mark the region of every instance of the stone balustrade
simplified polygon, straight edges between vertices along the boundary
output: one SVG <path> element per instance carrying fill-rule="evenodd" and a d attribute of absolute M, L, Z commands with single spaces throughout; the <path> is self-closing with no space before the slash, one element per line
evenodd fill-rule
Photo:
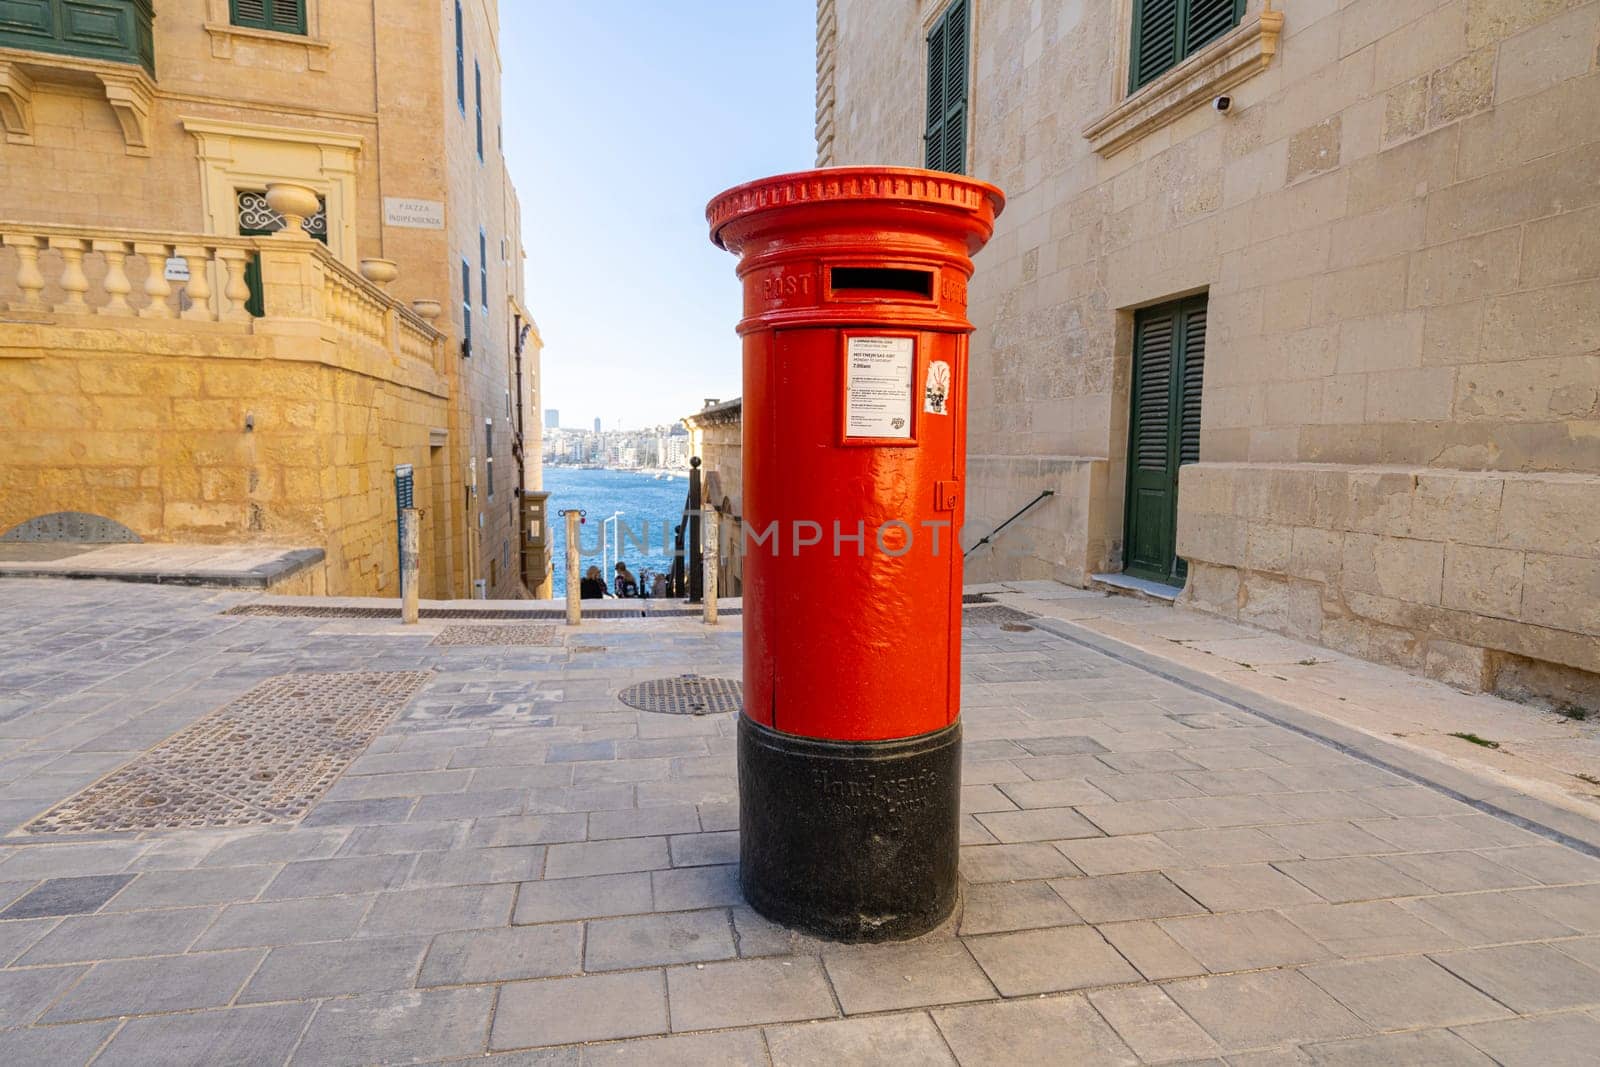
<path fill-rule="evenodd" d="M 235 324 L 254 331 L 257 323 L 315 320 L 337 337 L 353 337 L 388 350 L 396 360 L 418 361 L 442 373 L 445 348 L 443 336 L 412 309 L 381 290 L 313 240 L 281 237 L 240 237 L 98 229 L 0 221 L 0 317 L 23 321 L 146 320 L 175 320 Z M 264 308 L 259 320 L 248 309 L 252 292 L 245 272 L 253 260 L 259 263 Z"/>

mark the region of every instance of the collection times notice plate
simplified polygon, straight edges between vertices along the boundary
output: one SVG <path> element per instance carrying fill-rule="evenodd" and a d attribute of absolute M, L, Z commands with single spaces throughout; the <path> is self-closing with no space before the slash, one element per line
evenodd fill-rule
<path fill-rule="evenodd" d="M 847 339 L 845 437 L 850 438 L 893 439 L 912 439 L 912 389 L 915 364 L 915 340 L 909 337 L 853 336 Z"/>

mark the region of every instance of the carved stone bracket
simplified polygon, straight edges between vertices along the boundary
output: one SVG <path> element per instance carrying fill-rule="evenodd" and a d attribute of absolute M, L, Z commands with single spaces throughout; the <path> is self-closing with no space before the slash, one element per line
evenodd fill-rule
<path fill-rule="evenodd" d="M 1267 10 L 1136 91 L 1081 131 L 1098 154 L 1108 157 L 1170 123 L 1266 68 L 1276 53 L 1284 19 L 1282 12 Z"/>
<path fill-rule="evenodd" d="M 20 144 L 33 144 L 32 104 L 33 80 L 23 69 L 8 60 L 0 59 L 0 126 L 3 126 L 7 143 Z"/>
<path fill-rule="evenodd" d="M 153 93 L 149 79 L 141 72 L 127 74 L 98 71 L 97 76 L 104 87 L 107 99 L 122 128 L 127 155 L 146 156 L 151 155 L 150 116 Z"/>

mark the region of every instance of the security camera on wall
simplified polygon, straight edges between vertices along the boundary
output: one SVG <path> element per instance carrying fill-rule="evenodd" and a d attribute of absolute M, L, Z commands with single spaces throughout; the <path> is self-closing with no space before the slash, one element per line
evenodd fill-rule
<path fill-rule="evenodd" d="M 1213 100 L 1213 108 L 1220 113 L 1227 113 L 1231 108 L 1231 97 L 1226 95 L 1220 95 Z"/>

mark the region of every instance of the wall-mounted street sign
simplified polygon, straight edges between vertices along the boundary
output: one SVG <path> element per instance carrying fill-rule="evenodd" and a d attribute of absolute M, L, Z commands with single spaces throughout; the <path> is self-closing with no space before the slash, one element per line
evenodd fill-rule
<path fill-rule="evenodd" d="M 444 204 L 438 201 L 396 197 L 384 197 L 385 224 L 401 228 L 444 229 Z"/>
<path fill-rule="evenodd" d="M 174 256 L 166 259 L 164 274 L 165 280 L 170 281 L 187 282 L 191 279 L 187 258 Z"/>

